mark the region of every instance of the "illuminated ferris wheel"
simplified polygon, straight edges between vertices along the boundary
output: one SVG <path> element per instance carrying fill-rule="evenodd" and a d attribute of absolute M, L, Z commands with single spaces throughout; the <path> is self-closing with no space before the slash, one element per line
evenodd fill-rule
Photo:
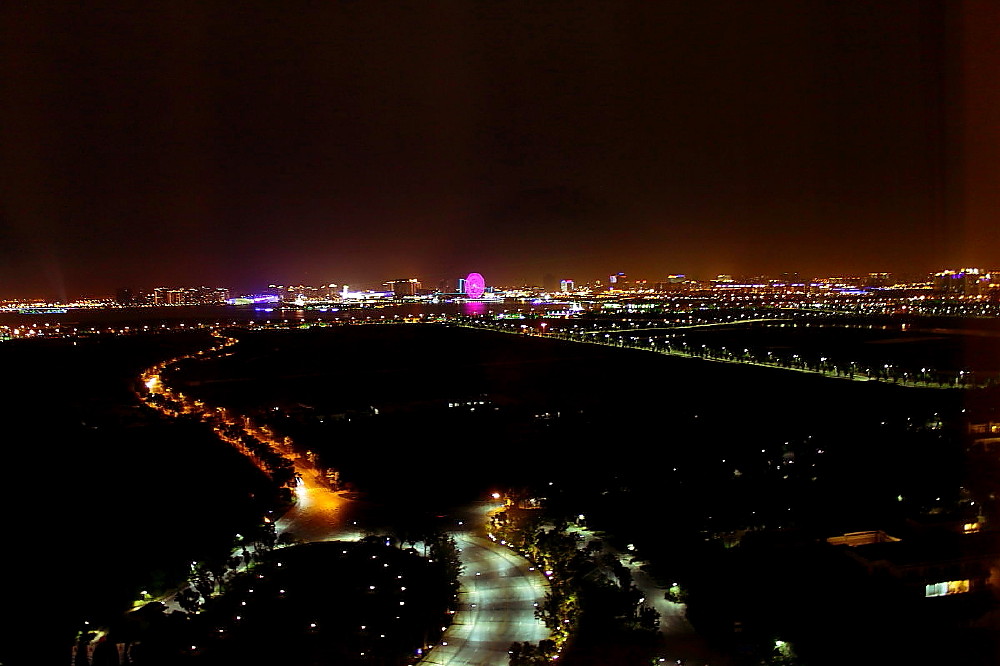
<path fill-rule="evenodd" d="M 483 277 L 480 273 L 473 272 L 468 275 L 464 281 L 465 294 L 468 298 L 475 299 L 481 298 L 485 292 L 485 282 Z"/>

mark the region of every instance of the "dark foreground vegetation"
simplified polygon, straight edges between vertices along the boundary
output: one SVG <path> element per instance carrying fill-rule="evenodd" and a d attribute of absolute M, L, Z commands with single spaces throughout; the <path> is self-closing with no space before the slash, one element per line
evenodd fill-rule
<path fill-rule="evenodd" d="M 74 637 L 82 628 L 101 626 L 122 613 L 144 591 L 153 597 L 185 580 L 190 562 L 230 548 L 233 535 L 256 524 L 273 503 L 273 491 L 260 474 L 230 447 L 220 444 L 206 427 L 164 419 L 140 404 L 133 390 L 139 372 L 155 362 L 210 345 L 206 331 L 67 340 L 12 341 L 0 345 L 5 388 L 0 408 L 4 432 L 4 505 L 7 512 L 7 555 L 11 565 L 3 605 L 8 622 L 0 648 L 2 663 L 67 663 Z"/>
<path fill-rule="evenodd" d="M 386 546 L 387 537 L 375 536 L 360 542 L 322 542 L 277 549 L 225 584 L 224 590 L 190 613 L 165 613 L 161 604 L 150 604 L 113 626 L 106 640 L 108 652 L 114 643 L 125 643 L 132 664 L 147 666 L 180 664 L 217 665 L 243 664 L 247 666 L 281 664 L 393 665 L 413 663 L 450 622 L 457 586 L 457 552 L 447 538 L 439 535 L 433 539 L 426 559 L 415 550 Z M 95 658 L 95 664 L 115 663 Z"/>
<path fill-rule="evenodd" d="M 633 583 L 629 572 L 617 559 L 585 546 L 578 535 L 567 531 L 567 522 L 547 523 L 541 511 L 509 508 L 491 518 L 490 532 L 493 538 L 504 543 L 547 573 L 550 589 L 535 615 L 544 622 L 553 637 L 536 645 L 514 644 L 511 648 L 511 666 L 532 666 L 550 663 L 554 656 L 561 663 L 573 666 L 653 663 L 663 649 L 662 637 L 658 633 L 659 614 L 645 600 Z"/>
<path fill-rule="evenodd" d="M 991 600 L 985 591 L 963 609 L 949 599 L 923 600 L 921 587 L 875 584 L 863 566 L 825 539 L 849 532 L 881 529 L 910 543 L 941 526 L 960 526 L 984 514 L 997 518 L 985 466 L 969 457 L 967 431 L 970 421 L 995 419 L 994 392 L 906 388 L 882 383 L 837 381 L 814 375 L 551 340 L 447 328 L 383 326 L 245 334 L 235 356 L 190 368 L 185 390 L 210 402 L 229 400 L 310 449 L 323 466 L 339 466 L 340 479 L 388 498 L 427 501 L 436 487 L 459 496 L 513 485 L 541 498 L 555 520 L 586 513 L 587 523 L 637 548 L 667 590 L 678 582 L 696 628 L 738 663 L 791 663 L 791 651 L 775 647 L 795 644 L 800 662 L 822 664 L 826 654 L 870 664 L 916 646 L 931 625 L 962 645 L 982 645 L 990 636 L 981 626 Z M 610 631 L 619 647 L 642 644 Z M 932 610 L 900 610 L 923 602 L 940 603 Z M 943 646 L 939 654 L 960 654 L 965 648 Z M 909 652 L 916 660 L 934 652 L 917 648 Z M 615 604 L 599 603 L 591 621 Z M 913 621 L 929 612 L 935 621 Z"/>
<path fill-rule="evenodd" d="M 185 393 L 244 412 L 300 443 L 325 467 L 337 467 L 343 482 L 422 515 L 501 485 L 525 488 L 524 495 L 543 497 L 553 522 L 586 513 L 588 525 L 637 548 L 667 592 L 688 602 L 691 622 L 738 663 L 788 663 L 792 658 L 774 649 L 777 641 L 794 643 L 800 663 L 880 663 L 904 654 L 916 664 L 955 654 L 968 664 L 991 664 L 997 631 L 988 619 L 995 602 L 989 589 L 968 598 L 923 599 L 898 581 L 877 579 L 844 549 L 826 544 L 826 538 L 853 531 L 882 530 L 909 543 L 984 516 L 987 528 L 997 524 L 995 454 L 970 450 L 969 423 L 996 419 L 997 392 L 925 389 L 831 380 L 812 375 L 573 343 L 428 326 L 354 327 L 323 330 L 245 333 L 235 356 L 181 368 Z M 55 491 L 59 515 L 77 516 L 70 528 L 40 529 L 21 568 L 45 594 L 19 595 L 8 603 L 36 602 L 30 622 L 76 630 L 81 616 L 76 609 L 111 609 L 148 585 L 166 587 L 201 549 L 224 550 L 244 520 L 258 521 L 269 499 L 256 471 L 193 424 L 161 422 L 140 410 L 127 385 L 140 369 L 199 341 L 158 337 L 152 348 L 129 342 L 95 344 L 84 355 L 62 342 L 33 357 L 11 353 L 7 360 L 27 376 L 23 392 L 7 404 L 9 422 L 32 423 L 39 438 L 8 437 L 19 485 L 9 504 L 31 511 L 41 493 Z M 603 625 L 611 648 L 647 650 L 641 639 L 607 629 L 622 613 L 587 581 L 576 600 L 597 599 L 596 612 L 580 615 L 580 645 L 594 640 Z M 60 568 L 29 562 L 39 551 L 57 553 Z M 927 635 L 938 642 L 924 650 Z"/>

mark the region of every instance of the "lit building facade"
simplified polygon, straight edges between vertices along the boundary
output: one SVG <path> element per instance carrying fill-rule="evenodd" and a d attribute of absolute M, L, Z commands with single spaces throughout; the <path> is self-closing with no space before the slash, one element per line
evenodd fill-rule
<path fill-rule="evenodd" d="M 622 272 L 617 273 L 609 276 L 609 282 L 608 291 L 626 291 L 629 287 L 628 278 L 626 274 Z"/>
<path fill-rule="evenodd" d="M 385 283 L 387 290 L 392 292 L 395 298 L 412 297 L 418 295 L 422 287 L 421 282 L 415 278 L 401 278 L 399 279 L 391 280 Z"/>
<path fill-rule="evenodd" d="M 153 301 L 155 305 L 201 305 L 224 304 L 229 297 L 229 290 L 221 287 L 215 288 L 203 286 L 199 287 L 158 287 L 153 290 Z"/>
<path fill-rule="evenodd" d="M 935 292 L 943 295 L 960 296 L 977 296 L 984 295 L 989 291 L 991 284 L 991 275 L 977 268 L 962 268 L 955 270 L 945 270 L 935 274 L 933 282 Z"/>

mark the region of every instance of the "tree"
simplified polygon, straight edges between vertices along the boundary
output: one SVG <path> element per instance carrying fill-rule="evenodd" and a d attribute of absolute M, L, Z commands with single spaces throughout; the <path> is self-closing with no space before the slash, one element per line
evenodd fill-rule
<path fill-rule="evenodd" d="M 293 545 L 297 543 L 297 539 L 292 531 L 286 531 L 278 535 L 276 543 L 279 546 L 288 546 Z"/>
<path fill-rule="evenodd" d="M 638 624 L 640 628 L 652 631 L 658 630 L 661 616 L 660 613 L 653 608 L 644 604 L 640 606 L 639 611 Z"/>
<path fill-rule="evenodd" d="M 203 597 L 207 598 L 212 595 L 215 590 L 215 584 L 211 575 L 207 568 L 203 564 L 195 567 L 189 578 L 190 583 Z"/>
<path fill-rule="evenodd" d="M 439 532 L 428 536 L 429 548 L 429 558 L 443 568 L 447 580 L 454 581 L 454 592 L 458 587 L 458 579 L 463 569 L 457 545 L 453 537 L 447 534 Z"/>
<path fill-rule="evenodd" d="M 516 642 L 512 643 L 509 649 L 509 662 L 510 666 L 538 666 L 551 664 L 552 657 L 555 653 L 556 646 L 554 642 L 544 638 L 537 646 L 529 642 Z"/>
<path fill-rule="evenodd" d="M 175 594 L 175 599 L 182 609 L 189 613 L 197 612 L 201 606 L 201 597 L 197 591 L 190 587 L 186 587 Z"/>

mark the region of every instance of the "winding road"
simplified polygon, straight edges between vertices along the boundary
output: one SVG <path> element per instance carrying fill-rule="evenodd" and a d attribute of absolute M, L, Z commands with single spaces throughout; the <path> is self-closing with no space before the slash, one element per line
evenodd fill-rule
<path fill-rule="evenodd" d="M 460 578 L 459 606 L 440 642 L 427 650 L 420 664 L 428 666 L 508 666 L 509 648 L 512 642 L 537 642 L 550 636 L 548 630 L 534 615 L 535 606 L 543 600 L 548 588 L 544 575 L 533 569 L 528 561 L 508 549 L 485 538 L 485 528 L 491 511 L 499 507 L 497 503 L 482 503 L 464 508 L 451 534 L 457 542 L 464 571 Z M 360 539 L 362 535 L 354 526 L 353 513 L 359 506 L 343 493 L 332 490 L 313 466 L 306 460 L 291 451 L 291 447 L 279 445 L 259 429 L 253 429 L 252 435 L 293 461 L 300 481 L 296 488 L 296 504 L 274 524 L 278 534 L 289 532 L 300 542 Z M 182 402 L 183 413 L 199 413 L 209 419 L 221 419 L 211 408 L 173 392 L 163 385 L 160 375 L 165 368 L 181 359 L 172 359 L 147 370 L 141 378 L 150 393 L 162 393 Z M 201 358 L 222 352 L 237 342 L 229 338 L 215 348 L 193 355 Z M 232 426 L 243 423 L 245 431 L 250 432 L 246 421 L 228 416 L 225 422 Z"/>
<path fill-rule="evenodd" d="M 474 665 L 506 666 L 509 662 L 510 643 L 527 641 L 534 643 L 549 637 L 549 631 L 534 616 L 535 603 L 541 603 L 548 585 L 540 572 L 532 570 L 528 562 L 508 549 L 469 532 L 459 532 L 453 534 L 460 549 L 464 570 L 460 580 L 459 607 L 452 624 L 445 633 L 440 644 L 428 652 L 420 664 L 445 666 Z"/>
<path fill-rule="evenodd" d="M 535 604 L 541 602 L 548 589 L 547 581 L 529 562 L 509 549 L 481 536 L 489 513 L 500 504 L 483 503 L 466 508 L 451 534 L 456 540 L 463 566 L 460 584 L 458 609 L 440 642 L 427 651 L 420 664 L 426 666 L 507 666 L 509 661 L 508 649 L 513 642 L 537 642 L 549 637 L 549 632 L 534 615 Z M 296 491 L 297 504 L 276 523 L 277 532 L 291 532 L 299 541 L 355 540 L 362 536 L 354 527 L 351 518 L 352 501 L 327 488 L 312 469 L 296 461 L 302 480 Z"/>

